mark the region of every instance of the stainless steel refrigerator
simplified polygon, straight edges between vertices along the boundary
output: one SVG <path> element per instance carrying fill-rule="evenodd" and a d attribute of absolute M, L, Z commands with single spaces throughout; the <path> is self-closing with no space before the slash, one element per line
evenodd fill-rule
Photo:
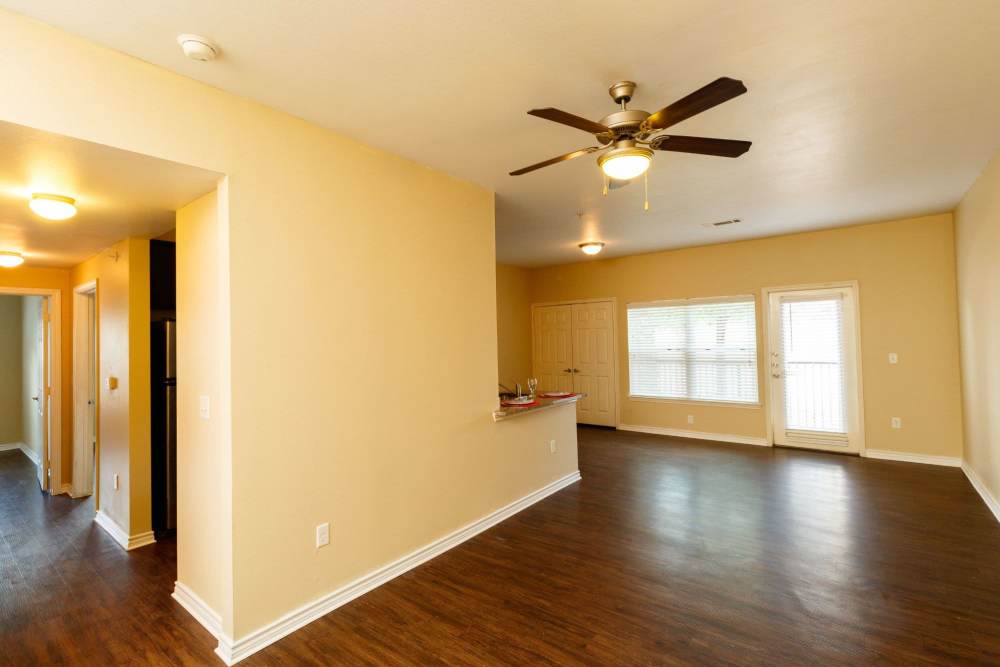
<path fill-rule="evenodd" d="M 176 475 L 176 381 L 176 321 L 167 319 L 152 323 L 151 338 L 151 408 L 151 455 L 153 528 L 155 533 L 165 533 L 176 529 L 177 482 Z"/>

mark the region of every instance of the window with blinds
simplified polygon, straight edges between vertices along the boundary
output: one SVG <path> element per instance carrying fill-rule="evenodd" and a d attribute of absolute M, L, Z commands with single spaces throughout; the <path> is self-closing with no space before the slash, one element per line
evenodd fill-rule
<path fill-rule="evenodd" d="M 755 302 L 752 296 L 713 300 L 632 304 L 627 307 L 630 395 L 640 397 L 747 403 L 758 403 L 757 352 Z"/>

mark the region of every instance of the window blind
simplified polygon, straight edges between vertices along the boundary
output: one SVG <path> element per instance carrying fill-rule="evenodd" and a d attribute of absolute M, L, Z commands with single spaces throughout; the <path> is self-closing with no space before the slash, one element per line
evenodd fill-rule
<path fill-rule="evenodd" d="M 631 396 L 729 402 L 758 403 L 758 391 L 755 301 L 750 296 L 702 302 L 669 302 L 646 304 L 631 304 L 627 308 L 630 392 Z"/>
<path fill-rule="evenodd" d="M 843 316 L 843 299 L 839 297 L 818 299 L 788 298 L 781 299 L 781 346 L 783 358 L 785 421 L 788 429 L 846 433 L 845 372 L 842 324 Z"/>

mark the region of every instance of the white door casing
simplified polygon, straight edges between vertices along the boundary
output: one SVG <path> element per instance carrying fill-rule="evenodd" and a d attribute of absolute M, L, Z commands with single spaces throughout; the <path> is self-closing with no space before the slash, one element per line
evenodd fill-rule
<path fill-rule="evenodd" d="M 96 387 L 96 281 L 74 288 L 73 301 L 74 324 L 73 329 L 73 383 L 74 387 L 73 402 L 73 497 L 81 497 L 93 494 L 95 487 L 95 481 L 97 396 Z"/>
<path fill-rule="evenodd" d="M 847 453 L 858 453 L 864 450 L 863 422 L 861 402 L 860 345 L 856 286 L 852 284 L 831 286 L 767 290 L 767 368 L 769 416 L 773 444 Z M 808 329 L 795 322 L 796 313 L 807 316 L 811 309 L 824 322 L 811 324 Z M 836 399 L 832 408 L 809 406 L 811 394 L 828 393 L 823 403 Z M 820 339 L 813 344 L 811 351 L 799 352 L 794 350 L 811 347 L 795 343 L 796 337 L 818 335 Z M 796 407 L 803 400 L 807 408 Z"/>

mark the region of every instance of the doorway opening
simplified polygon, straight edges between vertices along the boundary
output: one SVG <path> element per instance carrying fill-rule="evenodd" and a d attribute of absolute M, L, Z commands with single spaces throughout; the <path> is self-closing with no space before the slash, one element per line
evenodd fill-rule
<path fill-rule="evenodd" d="M 767 304 L 767 343 L 769 414 L 771 437 L 774 445 L 858 454 L 864 450 L 864 438 L 861 395 L 860 343 L 856 284 L 846 283 L 810 287 L 765 289 L 765 300 Z"/>
<path fill-rule="evenodd" d="M 14 442 L 0 442 L 0 449 L 18 449 L 30 459 L 36 468 L 36 478 L 41 491 L 53 494 L 66 493 L 62 480 L 60 362 L 61 326 L 59 290 L 3 287 L 0 292 L 6 306 L 5 330 L 11 339 L 5 343 L 8 355 L 17 362 L 17 373 L 8 372 L 1 381 L 6 383 L 4 389 L 10 404 L 4 426 L 18 434 Z"/>

